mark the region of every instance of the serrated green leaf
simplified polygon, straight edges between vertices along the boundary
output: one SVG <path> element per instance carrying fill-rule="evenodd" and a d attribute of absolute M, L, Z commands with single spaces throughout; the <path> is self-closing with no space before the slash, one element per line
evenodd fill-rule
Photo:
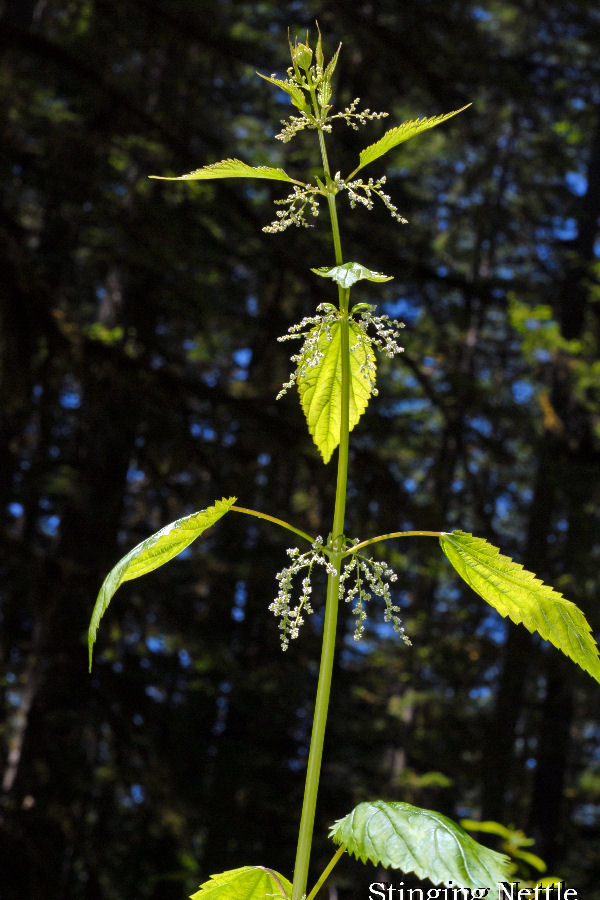
<path fill-rule="evenodd" d="M 305 373 L 298 376 L 297 381 L 301 404 L 306 417 L 309 431 L 325 462 L 329 461 L 340 440 L 342 392 L 341 376 L 342 368 L 341 345 L 341 322 L 334 322 L 327 332 L 323 332 L 318 342 L 318 349 L 322 355 L 316 366 L 305 365 Z M 376 364 L 375 356 L 368 338 L 357 323 L 350 321 L 350 373 L 349 428 L 353 430 L 367 406 L 372 390 Z M 303 369 L 303 359 L 298 363 L 299 369 Z M 372 378 L 367 373 L 367 366 Z"/>
<path fill-rule="evenodd" d="M 317 99 L 322 109 L 328 106 L 330 100 L 332 95 L 331 78 L 336 67 L 341 47 L 341 43 L 326 68 L 323 74 L 323 78 L 317 90 Z"/>
<path fill-rule="evenodd" d="M 291 178 L 283 169 L 264 166 L 253 167 L 237 159 L 225 159 L 203 167 L 181 176 L 164 176 L 150 175 L 149 178 L 159 180 L 206 180 L 222 178 L 250 178 L 275 180 L 299 184 L 303 183 Z"/>
<path fill-rule="evenodd" d="M 360 164 L 346 180 L 351 179 L 360 169 L 391 150 L 395 147 L 422 132 L 438 125 L 468 108 L 472 104 L 467 104 L 458 110 L 436 116 L 407 121 L 389 130 L 376 142 L 363 149 L 359 156 Z"/>
<path fill-rule="evenodd" d="M 221 499 L 210 507 L 177 520 L 164 527 L 134 547 L 116 564 L 106 577 L 102 585 L 95 603 L 88 632 L 89 667 L 91 671 L 93 646 L 95 642 L 99 624 L 111 600 L 119 586 L 124 582 L 141 576 L 163 565 L 180 553 L 206 530 L 227 513 L 236 500 L 235 496 Z"/>
<path fill-rule="evenodd" d="M 260 77 L 276 86 L 289 95 L 293 105 L 299 110 L 310 114 L 310 106 L 307 102 L 303 91 L 298 87 L 280 79 L 257 72 Z M 297 68 L 297 60 L 294 54 L 294 48 L 290 45 L 292 53 L 292 58 L 295 68 Z"/>
<path fill-rule="evenodd" d="M 454 822 L 442 814 L 400 802 L 373 801 L 359 804 L 350 814 L 335 823 L 329 834 L 336 844 L 344 844 L 348 852 L 364 862 L 368 860 L 385 868 L 399 869 L 404 872 L 414 872 L 418 878 L 427 878 L 433 883 L 472 889 L 479 888 L 496 888 L 498 883 L 508 881 L 511 869 L 508 857 L 479 844 Z"/>
<path fill-rule="evenodd" d="M 318 35 L 317 43 L 315 53 L 315 58 L 316 64 L 318 68 L 323 69 L 324 63 L 324 56 L 322 46 L 322 38 L 318 23 L 318 21 L 316 24 Z"/>
<path fill-rule="evenodd" d="M 343 288 L 345 289 L 349 288 L 359 280 L 368 280 L 374 282 L 383 282 L 392 280 L 393 276 L 387 276 L 381 273 L 375 272 L 356 262 L 349 262 L 329 268 L 327 267 L 311 268 L 312 272 L 324 278 L 330 278 Z"/>
<path fill-rule="evenodd" d="M 292 885 L 285 877 L 270 869 L 259 866 L 248 866 L 211 876 L 209 880 L 200 886 L 199 890 L 191 896 L 191 900 L 288 900 L 292 891 Z"/>
<path fill-rule="evenodd" d="M 324 79 L 329 82 L 336 68 L 342 44 L 340 43 L 337 48 L 334 54 L 330 60 L 325 70 L 324 75 Z"/>
<path fill-rule="evenodd" d="M 532 633 L 537 632 L 571 659 L 600 683 L 600 660 L 597 646 L 591 634 L 591 629 L 582 611 L 575 605 L 509 557 L 502 555 L 498 549 L 484 540 L 460 531 L 441 535 L 440 542 L 443 551 L 460 576 L 478 594 L 504 617 L 508 617 L 517 624 L 522 624 Z"/>

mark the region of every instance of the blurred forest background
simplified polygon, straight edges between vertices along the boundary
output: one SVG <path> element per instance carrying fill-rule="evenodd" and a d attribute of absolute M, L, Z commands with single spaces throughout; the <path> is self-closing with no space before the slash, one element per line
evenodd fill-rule
<path fill-rule="evenodd" d="M 335 465 L 322 466 L 294 396 L 273 400 L 289 370 L 289 347 L 274 340 L 334 290 L 307 270 L 334 260 L 326 229 L 265 235 L 279 186 L 253 182 L 170 184 L 147 180 L 147 174 L 179 174 L 230 155 L 302 176 L 318 161 L 302 137 L 286 147 L 271 139 L 291 107 L 256 71 L 283 74 L 288 63 L 287 30 L 303 35 L 318 17 L 328 55 L 343 41 L 337 76 L 339 104 L 360 96 L 365 106 L 392 114 L 356 134 L 340 123 L 330 141 L 334 169 L 352 170 L 360 148 L 400 121 L 474 105 L 454 120 L 401 146 L 367 174 L 389 173 L 388 189 L 409 226 L 341 204 L 345 255 L 396 279 L 354 293 L 405 322 L 405 354 L 380 369 L 380 393 L 353 434 L 347 534 L 364 537 L 393 530 L 462 528 L 497 544 L 576 602 L 599 634 L 600 517 L 600 9 L 586 0 L 343 0 L 255 2 L 225 0 L 6 0 L 0 3 L 1 516 L 0 597 L 0 895 L 3 900 L 112 900 L 184 897 L 213 871 L 264 863 L 291 876 L 320 644 L 318 614 L 284 656 L 280 651 L 277 624 L 268 610 L 288 542 L 283 531 L 231 514 L 179 560 L 118 592 L 100 633 L 93 675 L 87 675 L 86 629 L 100 582 L 122 553 L 162 525 L 227 496 L 326 536 L 330 525 Z M 547 864 L 586 900 L 600 899 L 600 727 L 598 686 L 559 653 L 505 622 L 458 582 L 433 541 L 386 544 L 386 558 L 400 574 L 395 595 L 414 645 L 408 649 L 383 627 L 382 610 L 373 608 L 366 640 L 354 645 L 350 610 L 344 610 L 318 815 L 315 872 L 330 858 L 326 827 L 364 798 L 404 799 L 457 816 L 489 818 L 525 829 Z M 335 871 L 339 898 L 364 897 L 374 872 L 348 860 Z"/>

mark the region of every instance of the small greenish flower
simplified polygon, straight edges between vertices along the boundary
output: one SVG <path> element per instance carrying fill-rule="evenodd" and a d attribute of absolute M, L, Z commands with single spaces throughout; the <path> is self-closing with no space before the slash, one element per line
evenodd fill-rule
<path fill-rule="evenodd" d="M 304 621 L 304 615 L 310 615 L 314 611 L 310 602 L 310 597 L 312 592 L 311 577 L 314 566 L 319 565 L 325 568 L 327 574 L 335 576 L 336 571 L 323 551 L 323 539 L 319 535 L 312 544 L 311 550 L 302 554 L 298 548 L 289 548 L 287 552 L 292 561 L 290 565 L 281 570 L 276 576 L 279 586 L 278 594 L 269 607 L 269 611 L 273 612 L 280 620 L 279 627 L 281 639 L 281 645 L 283 652 L 287 649 L 290 641 L 298 637 L 300 627 Z M 299 598 L 295 604 L 292 598 L 294 577 L 303 570 L 307 570 L 301 582 L 301 590 Z"/>
<path fill-rule="evenodd" d="M 300 187 L 295 185 L 292 192 L 286 198 L 275 200 L 273 204 L 284 207 L 276 212 L 276 217 L 268 226 L 264 226 L 262 230 L 267 233 L 274 233 L 283 231 L 293 225 L 297 227 L 310 227 L 306 217 L 308 211 L 315 219 L 319 214 L 318 196 L 321 192 L 311 184 Z"/>
<path fill-rule="evenodd" d="M 280 620 L 279 626 L 282 650 L 287 650 L 290 641 L 297 638 L 305 616 L 314 612 L 311 602 L 313 569 L 315 565 L 323 566 L 327 574 L 335 577 L 336 571 L 323 547 L 323 540 L 320 536 L 315 539 L 310 550 L 302 554 L 298 548 L 288 548 L 287 553 L 292 562 L 276 575 L 279 587 L 277 596 L 268 607 Z M 366 605 L 372 596 L 381 597 L 385 604 L 384 621 L 390 623 L 406 644 L 411 644 L 399 615 L 401 609 L 391 601 L 390 584 L 397 580 L 397 574 L 383 562 L 355 553 L 344 564 L 339 583 L 339 599 L 353 604 L 353 614 L 356 618 L 354 639 L 358 641 L 364 632 L 364 627 L 367 616 Z M 300 593 L 297 599 L 293 597 L 295 576 L 305 571 L 300 586 Z"/>
<path fill-rule="evenodd" d="M 339 172 L 335 176 L 335 183 L 338 190 L 347 192 L 351 208 L 355 209 L 358 203 L 370 211 L 373 209 L 373 197 L 378 197 L 388 210 L 393 218 L 401 224 L 407 224 L 407 220 L 401 216 L 389 195 L 381 190 L 387 179 L 385 175 L 375 181 L 372 177 L 366 183 L 361 179 L 357 179 L 347 182 L 343 180 Z"/>
<path fill-rule="evenodd" d="M 372 596 L 381 597 L 385 602 L 384 621 L 392 624 L 394 631 L 398 633 L 406 644 L 410 645 L 411 641 L 406 633 L 399 614 L 401 609 L 393 603 L 389 585 L 397 580 L 397 574 L 385 563 L 357 553 L 352 555 L 342 571 L 339 588 L 339 598 L 347 603 L 352 603 L 355 620 L 354 640 L 358 641 L 362 637 L 367 616 L 366 605 Z"/>
<path fill-rule="evenodd" d="M 323 340 L 331 342 L 332 338 L 331 330 L 333 325 L 340 321 L 341 313 L 332 303 L 323 303 L 318 306 L 316 315 L 305 317 L 298 323 L 290 327 L 287 334 L 277 338 L 281 342 L 294 339 L 303 339 L 303 343 L 298 353 L 291 356 L 290 360 L 297 366 L 288 379 L 277 396 L 278 400 L 295 384 L 305 378 L 309 370 L 317 368 L 323 359 Z M 400 329 L 404 327 L 403 323 L 384 315 L 379 316 L 373 315 L 375 306 L 365 303 L 359 303 L 352 308 L 349 319 L 358 327 L 355 331 L 355 341 L 349 349 L 353 353 L 367 345 L 376 348 L 390 358 L 404 351 L 397 341 Z M 378 392 L 375 383 L 376 373 L 374 363 L 370 361 L 371 354 L 363 353 L 365 362 L 360 371 L 369 380 L 371 393 L 376 396 Z M 368 333 L 370 327 L 375 334 Z"/>

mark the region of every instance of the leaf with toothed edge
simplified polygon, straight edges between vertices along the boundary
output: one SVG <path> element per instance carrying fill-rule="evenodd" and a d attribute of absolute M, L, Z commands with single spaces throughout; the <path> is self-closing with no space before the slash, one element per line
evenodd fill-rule
<path fill-rule="evenodd" d="M 137 545 L 116 564 L 104 580 L 94 606 L 88 632 L 89 667 L 91 671 L 93 648 L 100 622 L 115 592 L 123 582 L 137 578 L 163 565 L 180 553 L 205 531 L 227 513 L 237 498 L 221 499 L 210 507 L 177 520 L 164 527 Z"/>
<path fill-rule="evenodd" d="M 446 114 L 404 122 L 400 125 L 389 130 L 376 142 L 363 149 L 359 156 L 359 165 L 346 180 L 350 179 L 362 168 L 399 145 L 424 131 L 435 127 L 468 108 L 470 103 L 459 109 Z"/>
<path fill-rule="evenodd" d="M 321 277 L 330 278 L 343 288 L 345 289 L 349 288 L 359 280 L 368 280 L 374 282 L 385 282 L 393 279 L 393 276 L 387 276 L 381 273 L 373 271 L 358 263 L 352 261 L 332 267 L 326 267 L 312 268 L 311 271 Z"/>
<path fill-rule="evenodd" d="M 228 871 L 211 876 L 209 880 L 200 886 L 199 890 L 191 896 L 191 900 L 287 900 L 291 897 L 292 885 L 286 878 L 273 870 L 260 866 L 247 866 Z"/>
<path fill-rule="evenodd" d="M 237 159 L 226 159 L 205 166 L 181 176 L 164 176 L 150 175 L 149 178 L 157 180 L 207 180 L 225 178 L 246 178 L 265 179 L 288 182 L 300 185 L 304 184 L 292 178 L 282 169 L 263 166 L 253 167 Z"/>
<path fill-rule="evenodd" d="M 307 368 L 304 374 L 298 376 L 297 383 L 302 408 L 305 414 L 310 433 L 326 464 L 339 444 L 342 408 L 341 361 L 341 325 L 339 321 L 331 326 L 329 334 L 323 333 L 319 340 L 319 350 L 323 354 L 317 365 Z M 357 323 L 350 321 L 350 366 L 349 429 L 353 430 L 366 408 L 373 390 L 376 367 L 375 355 L 369 339 Z M 299 369 L 304 364 L 301 359 Z"/>
<path fill-rule="evenodd" d="M 427 878 L 435 885 L 457 886 L 472 889 L 481 888 L 496 889 L 498 884 L 510 880 L 511 864 L 507 857 L 478 843 L 453 821 L 440 813 L 400 802 L 373 801 L 361 803 L 350 813 L 331 827 L 330 836 L 336 844 L 345 846 L 348 852 L 364 862 L 368 860 L 376 865 L 415 873 L 418 878 Z"/>
<path fill-rule="evenodd" d="M 538 632 L 542 638 L 549 641 L 600 683 L 600 660 L 597 646 L 592 636 L 590 627 L 582 611 L 574 604 L 509 557 L 502 555 L 496 547 L 482 539 L 460 531 L 441 534 L 440 543 L 443 551 L 462 579 L 478 594 L 504 617 L 508 617 L 517 624 L 522 624 L 532 633 Z"/>

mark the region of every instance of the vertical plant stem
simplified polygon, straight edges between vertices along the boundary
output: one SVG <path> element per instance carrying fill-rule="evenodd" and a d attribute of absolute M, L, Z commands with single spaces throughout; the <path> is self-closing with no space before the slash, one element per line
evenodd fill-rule
<path fill-rule="evenodd" d="M 293 883 L 292 900 L 300 900 L 305 895 L 312 842 L 316 807 L 330 694 L 336 639 L 340 577 L 344 546 L 344 527 L 348 465 L 349 429 L 349 399 L 350 377 L 348 305 L 349 291 L 338 287 L 341 322 L 341 414 L 335 506 L 330 540 L 333 553 L 330 559 L 336 573 L 328 575 L 325 615 L 320 666 L 299 833 Z M 331 179 L 323 132 L 319 130 L 319 139 L 324 170 L 329 190 L 327 197 L 330 214 L 336 264 L 341 264 L 343 260 L 335 200 L 335 192 L 331 184 Z"/>

